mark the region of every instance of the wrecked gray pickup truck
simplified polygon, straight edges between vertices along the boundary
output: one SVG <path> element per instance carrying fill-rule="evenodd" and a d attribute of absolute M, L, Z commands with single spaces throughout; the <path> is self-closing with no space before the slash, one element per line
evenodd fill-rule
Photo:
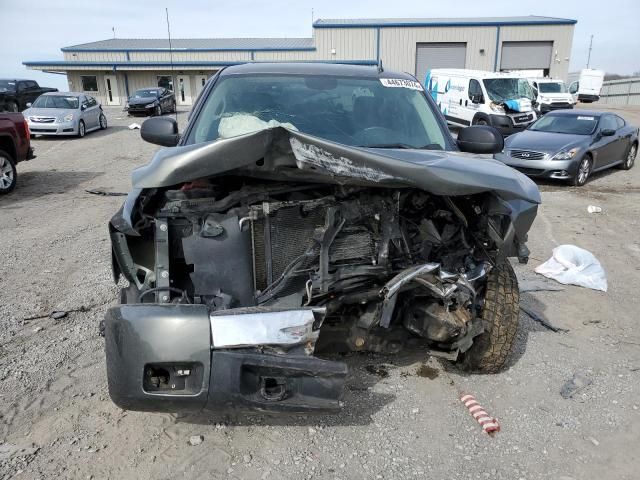
<path fill-rule="evenodd" d="M 163 117 L 146 120 L 140 133 L 145 140 L 172 148 L 161 149 L 149 164 L 133 171 L 133 189 L 110 225 L 115 281 L 123 276 L 130 284 L 121 291 L 121 304 L 109 309 L 104 324 L 109 392 L 114 402 L 124 409 L 175 412 L 242 408 L 287 412 L 337 410 L 347 372 L 346 364 L 336 360 L 335 352 L 370 351 L 391 354 L 417 347 L 477 371 L 494 372 L 502 368 L 515 336 L 519 311 L 517 282 L 507 256 L 527 261 L 526 239 L 540 201 L 538 187 L 523 175 L 498 162 L 459 152 L 491 153 L 502 149 L 502 136 L 490 127 L 463 128 L 454 142 L 436 105 L 412 76 L 370 67 L 317 64 L 254 64 L 225 68 L 209 81 L 198 100 L 182 136 L 174 119 Z"/>

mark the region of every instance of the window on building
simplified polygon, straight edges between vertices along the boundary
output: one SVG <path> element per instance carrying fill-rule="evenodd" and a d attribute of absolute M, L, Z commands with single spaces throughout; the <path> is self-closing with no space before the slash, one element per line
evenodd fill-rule
<path fill-rule="evenodd" d="M 173 91 L 173 80 L 172 76 L 157 76 L 157 86 L 160 87 Z"/>
<path fill-rule="evenodd" d="M 97 77 L 95 76 L 81 76 L 82 87 L 82 91 L 98 92 L 97 80 Z"/>

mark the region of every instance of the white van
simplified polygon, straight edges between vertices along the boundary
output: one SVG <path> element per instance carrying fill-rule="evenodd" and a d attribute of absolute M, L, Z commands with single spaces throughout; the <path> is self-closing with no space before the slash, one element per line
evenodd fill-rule
<path fill-rule="evenodd" d="M 534 96 L 533 91 L 527 79 L 511 74 L 460 69 L 434 69 L 427 72 L 425 87 L 430 93 L 449 123 L 462 126 L 475 125 L 492 125 L 504 135 L 509 135 L 524 129 L 537 118 L 530 101 Z"/>
<path fill-rule="evenodd" d="M 572 95 L 569 93 L 565 84 L 562 80 L 545 78 L 528 78 L 533 88 L 534 95 L 536 96 L 537 111 L 541 114 L 554 110 L 563 109 L 572 109 L 575 102 Z"/>
<path fill-rule="evenodd" d="M 583 69 L 578 72 L 569 73 L 569 92 L 573 97 L 576 102 L 578 101 L 586 103 L 590 103 L 599 100 L 601 90 L 604 80 L 605 71 L 593 69 Z"/>

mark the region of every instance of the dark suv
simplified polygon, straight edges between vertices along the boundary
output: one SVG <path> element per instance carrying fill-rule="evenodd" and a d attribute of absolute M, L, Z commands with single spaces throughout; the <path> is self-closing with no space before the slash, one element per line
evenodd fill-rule
<path fill-rule="evenodd" d="M 224 68 L 206 85 L 181 136 L 174 118 L 159 117 L 146 120 L 140 132 L 145 140 L 172 148 L 161 149 L 148 165 L 133 171 L 133 190 L 110 224 L 114 279 L 126 278 L 119 305 L 108 310 L 104 325 L 109 392 L 114 402 L 125 409 L 166 411 L 243 408 L 291 412 L 337 409 L 348 366 L 331 355 L 336 352 L 367 351 L 397 354 L 404 349 L 420 347 L 425 354 L 438 355 L 475 371 L 494 372 L 503 367 L 515 337 L 519 311 L 517 282 L 508 257 L 527 258 L 526 238 L 541 198 L 532 180 L 499 162 L 459 152 L 489 153 L 502 150 L 502 137 L 493 127 L 475 126 L 462 129 L 454 142 L 438 109 L 413 76 L 374 67 L 322 64 L 251 64 Z"/>

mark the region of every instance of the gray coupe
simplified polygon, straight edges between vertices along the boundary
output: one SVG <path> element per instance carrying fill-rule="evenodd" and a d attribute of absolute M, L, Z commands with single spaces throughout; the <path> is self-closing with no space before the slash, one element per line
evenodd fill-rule
<path fill-rule="evenodd" d="M 609 112 L 569 110 L 559 110 L 545 115 L 524 131 L 506 138 L 503 152 L 494 155 L 495 158 L 531 177 L 564 180 L 575 186 L 585 185 L 591 173 L 615 166 L 625 170 L 632 168 L 638 149 L 638 128 L 630 125 L 620 116 Z"/>
<path fill-rule="evenodd" d="M 27 103 L 28 108 L 22 113 L 27 121 L 32 135 L 65 135 L 83 137 L 86 133 L 94 130 L 107 128 L 107 119 L 100 104 L 92 97 L 83 93 L 65 92 L 45 93 L 37 98 L 32 105 Z"/>

